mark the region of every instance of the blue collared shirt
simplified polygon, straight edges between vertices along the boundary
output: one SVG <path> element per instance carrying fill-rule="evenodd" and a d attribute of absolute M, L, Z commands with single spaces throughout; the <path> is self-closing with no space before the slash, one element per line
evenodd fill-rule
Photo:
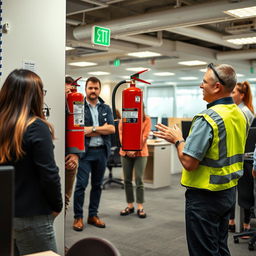
<path fill-rule="evenodd" d="M 99 126 L 98 113 L 98 107 L 100 103 L 99 100 L 95 106 L 92 105 L 87 101 L 91 114 L 93 122 L 93 126 Z M 94 136 L 96 137 L 91 137 L 89 145 L 89 147 L 95 147 L 99 146 L 104 145 L 104 142 L 101 136 Z"/>
<path fill-rule="evenodd" d="M 191 129 L 191 131 L 186 141 L 183 151 L 183 153 L 188 155 L 199 160 L 200 161 L 202 161 L 211 145 L 213 137 L 213 133 L 212 128 L 208 122 L 202 117 L 200 116 L 201 117 L 196 117 L 196 118 L 193 123 Z M 207 109 L 218 104 L 234 104 L 233 99 L 230 97 L 226 97 L 214 101 L 208 104 L 207 105 Z"/>

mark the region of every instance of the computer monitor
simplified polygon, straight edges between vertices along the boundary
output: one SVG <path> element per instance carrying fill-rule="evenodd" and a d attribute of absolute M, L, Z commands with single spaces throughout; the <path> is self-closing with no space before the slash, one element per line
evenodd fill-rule
<path fill-rule="evenodd" d="M 158 117 L 151 117 L 151 131 L 157 131 L 156 127 L 155 126 L 158 122 Z"/>
<path fill-rule="evenodd" d="M 0 236 L 0 255 L 8 255 L 12 256 L 13 254 L 13 227 L 14 205 L 14 168 L 11 166 L 0 166 L 0 225 L 1 229 Z"/>
<path fill-rule="evenodd" d="M 166 126 L 168 126 L 168 118 L 166 117 L 162 117 L 161 119 L 161 123 Z"/>
<path fill-rule="evenodd" d="M 246 141 L 245 149 L 245 153 L 247 153 L 254 152 L 256 141 L 256 127 L 250 127 Z"/>
<path fill-rule="evenodd" d="M 192 123 L 192 121 L 183 121 L 185 120 L 181 121 L 181 128 L 183 137 L 186 141 L 187 136 L 188 138 L 189 133 Z"/>

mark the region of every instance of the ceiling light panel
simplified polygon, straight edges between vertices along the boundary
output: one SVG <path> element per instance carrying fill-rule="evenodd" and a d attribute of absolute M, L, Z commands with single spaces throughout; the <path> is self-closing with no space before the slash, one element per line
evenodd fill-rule
<path fill-rule="evenodd" d="M 231 39 L 227 39 L 228 42 L 238 45 L 251 44 L 255 44 L 256 42 L 256 36 L 254 37 L 247 37 L 241 38 Z"/>
<path fill-rule="evenodd" d="M 73 50 L 75 48 L 67 46 L 65 48 L 66 51 Z"/>
<path fill-rule="evenodd" d="M 153 74 L 156 76 L 171 76 L 175 75 L 175 73 L 167 72 L 158 72 Z"/>
<path fill-rule="evenodd" d="M 181 77 L 178 79 L 183 80 L 198 80 L 198 77 L 194 77 L 192 76 L 190 77 Z"/>
<path fill-rule="evenodd" d="M 127 71 L 132 71 L 137 72 L 142 71 L 146 69 L 149 71 L 150 69 L 143 67 L 134 67 L 130 68 L 126 68 Z"/>
<path fill-rule="evenodd" d="M 244 77 L 244 75 L 239 73 L 237 73 L 236 76 L 239 77 Z"/>
<path fill-rule="evenodd" d="M 252 7 L 241 8 L 237 9 L 233 9 L 225 11 L 224 12 L 229 15 L 240 18 L 251 17 L 252 17 L 256 16 L 256 6 L 252 6 Z"/>
<path fill-rule="evenodd" d="M 71 62 L 73 63 L 69 63 L 68 65 L 82 67 L 93 66 L 97 65 L 97 63 L 89 62 Z"/>
<path fill-rule="evenodd" d="M 99 71 L 95 71 L 93 72 L 88 72 L 88 74 L 96 76 L 106 75 L 110 75 L 110 73 L 108 72 Z"/>
<path fill-rule="evenodd" d="M 197 60 L 194 60 L 190 61 L 186 61 L 178 62 L 178 64 L 182 65 L 191 66 L 204 65 L 208 64 L 206 62 Z"/>
<path fill-rule="evenodd" d="M 161 54 L 159 53 L 148 51 L 144 51 L 140 52 L 135 52 L 129 53 L 126 55 L 140 58 L 153 57 L 161 56 Z"/>

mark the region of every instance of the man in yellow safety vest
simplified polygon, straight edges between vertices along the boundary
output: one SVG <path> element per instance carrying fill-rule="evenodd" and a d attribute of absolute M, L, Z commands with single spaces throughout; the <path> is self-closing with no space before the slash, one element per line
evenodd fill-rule
<path fill-rule="evenodd" d="M 246 119 L 242 112 L 234 103 L 230 95 L 236 83 L 236 74 L 232 66 L 224 64 L 218 65 L 209 64 L 200 87 L 203 91 L 203 99 L 208 102 L 207 109 L 194 117 L 189 135 L 185 143 L 181 131 L 177 126 L 172 127 L 168 127 L 161 124 L 155 125 L 159 130 L 153 134 L 156 136 L 165 139 L 176 146 L 179 159 L 184 168 L 182 173 L 181 184 L 187 188 L 185 196 L 186 198 L 186 231 L 188 247 L 190 256 L 229 256 L 230 254 L 227 244 L 228 232 L 228 223 L 231 209 L 235 202 L 235 187 L 239 179 L 243 174 L 243 157 L 248 126 Z"/>

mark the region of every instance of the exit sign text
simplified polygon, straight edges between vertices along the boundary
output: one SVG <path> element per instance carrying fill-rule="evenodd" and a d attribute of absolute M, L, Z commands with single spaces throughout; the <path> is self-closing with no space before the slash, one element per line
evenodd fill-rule
<path fill-rule="evenodd" d="M 93 26 L 92 29 L 92 44 L 104 46 L 110 46 L 110 34 L 111 32 L 109 28 L 106 28 L 97 26 Z"/>

